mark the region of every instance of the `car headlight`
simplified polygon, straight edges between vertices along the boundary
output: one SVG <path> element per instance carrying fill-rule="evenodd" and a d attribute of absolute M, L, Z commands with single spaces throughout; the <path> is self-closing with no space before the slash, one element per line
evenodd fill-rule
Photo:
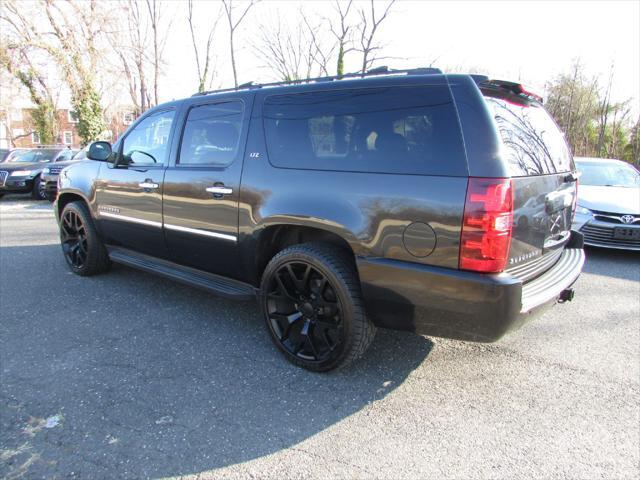
<path fill-rule="evenodd" d="M 578 205 L 576 208 L 576 213 L 586 215 L 590 215 L 592 214 L 591 210 L 588 209 L 580 206 Z"/>
<path fill-rule="evenodd" d="M 10 176 L 28 176 L 34 171 L 30 170 L 16 170 L 12 172 L 11 172 Z"/>
<path fill-rule="evenodd" d="M 43 175 L 44 174 L 49 174 L 50 172 L 50 168 L 46 167 L 42 170 Z"/>

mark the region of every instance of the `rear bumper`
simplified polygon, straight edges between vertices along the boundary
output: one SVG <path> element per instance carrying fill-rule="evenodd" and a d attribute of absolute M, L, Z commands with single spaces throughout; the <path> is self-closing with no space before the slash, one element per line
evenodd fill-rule
<path fill-rule="evenodd" d="M 482 342 L 494 342 L 510 331 L 519 327 L 555 303 L 568 288 L 576 281 L 582 270 L 585 258 L 579 234 L 574 234 L 575 239 L 571 248 L 566 248 L 555 265 L 542 275 L 529 282 L 525 283 L 505 273 L 497 274 L 481 274 L 384 259 L 359 258 L 358 266 L 368 314 L 374 323 L 380 327 L 413 331 L 419 334 Z"/>

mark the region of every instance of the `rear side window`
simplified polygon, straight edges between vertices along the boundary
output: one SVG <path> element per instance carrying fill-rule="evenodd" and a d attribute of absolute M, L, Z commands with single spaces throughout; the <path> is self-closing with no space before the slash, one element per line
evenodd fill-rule
<path fill-rule="evenodd" d="M 264 108 L 264 120 L 269 158 L 274 166 L 286 168 L 402 174 L 448 175 L 466 176 L 466 161 L 456 111 L 448 87 L 444 85 L 411 87 L 384 87 L 316 92 L 266 97 Z"/>
<path fill-rule="evenodd" d="M 542 106 L 535 104 L 522 104 L 492 97 L 485 97 L 494 116 L 504 147 L 504 153 L 510 175 L 514 177 L 541 175 L 572 171 L 572 158 L 568 146 L 562 133 L 551 117 Z"/>
<path fill-rule="evenodd" d="M 240 100 L 221 103 L 204 105 L 192 107 L 189 111 L 183 134 L 179 159 L 179 164 L 196 166 L 203 165 L 224 166 L 231 163 L 236 157 L 238 150 L 238 143 L 242 126 L 243 104 Z"/>

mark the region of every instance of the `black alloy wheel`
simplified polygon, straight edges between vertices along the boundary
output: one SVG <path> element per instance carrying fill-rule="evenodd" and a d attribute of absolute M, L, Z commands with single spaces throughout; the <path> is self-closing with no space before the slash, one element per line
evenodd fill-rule
<path fill-rule="evenodd" d="M 262 285 L 262 307 L 269 332 L 277 347 L 295 364 L 314 371 L 325 371 L 346 365 L 362 355 L 372 340 L 376 329 L 366 317 L 360 296 L 360 287 L 354 268 L 343 254 L 323 245 L 313 244 L 302 244 L 287 248 L 274 257 L 264 271 Z"/>
<path fill-rule="evenodd" d="M 72 268 L 80 270 L 86 265 L 88 253 L 87 234 L 84 224 L 77 212 L 71 209 L 65 210 L 61 219 L 60 229 L 61 241 L 63 252 L 68 262 Z"/>
<path fill-rule="evenodd" d="M 325 361 L 332 356 L 342 339 L 343 322 L 341 305 L 333 288 L 324 274 L 306 262 L 293 261 L 283 264 L 274 274 L 267 294 L 268 314 L 271 328 L 283 347 L 292 355 L 305 361 L 320 362 Z"/>
<path fill-rule="evenodd" d="M 79 200 L 66 205 L 60 215 L 59 225 L 61 245 L 65 259 L 73 272 L 82 276 L 89 276 L 105 272 L 110 268 L 111 264 L 108 254 L 96 230 L 91 216 L 85 204 Z"/>

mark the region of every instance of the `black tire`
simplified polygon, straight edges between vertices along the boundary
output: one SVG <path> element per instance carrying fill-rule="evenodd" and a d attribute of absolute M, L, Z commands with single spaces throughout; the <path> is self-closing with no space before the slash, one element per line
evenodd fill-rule
<path fill-rule="evenodd" d="M 353 260 L 339 249 L 323 244 L 308 243 L 288 247 L 271 259 L 263 274 L 261 285 L 261 306 L 267 328 L 274 343 L 287 359 L 294 364 L 313 371 L 322 372 L 345 366 L 363 355 L 375 336 L 376 328 L 366 316 L 358 277 Z"/>
<path fill-rule="evenodd" d="M 65 206 L 60 216 L 60 237 L 64 257 L 73 273 L 82 276 L 93 276 L 108 271 L 111 265 L 106 249 L 99 236 L 87 207 L 83 202 L 78 201 L 69 203 Z"/>
<path fill-rule="evenodd" d="M 5 194 L 4 193 L 0 193 L 0 199 L 4 197 Z"/>
<path fill-rule="evenodd" d="M 31 195 L 34 200 L 44 200 L 46 199 L 46 195 L 44 189 L 41 185 L 40 176 L 36 176 L 33 181 L 33 185 Z"/>
<path fill-rule="evenodd" d="M 50 202 L 52 203 L 55 202 L 56 199 L 56 195 L 49 193 L 45 193 L 46 199 Z"/>

